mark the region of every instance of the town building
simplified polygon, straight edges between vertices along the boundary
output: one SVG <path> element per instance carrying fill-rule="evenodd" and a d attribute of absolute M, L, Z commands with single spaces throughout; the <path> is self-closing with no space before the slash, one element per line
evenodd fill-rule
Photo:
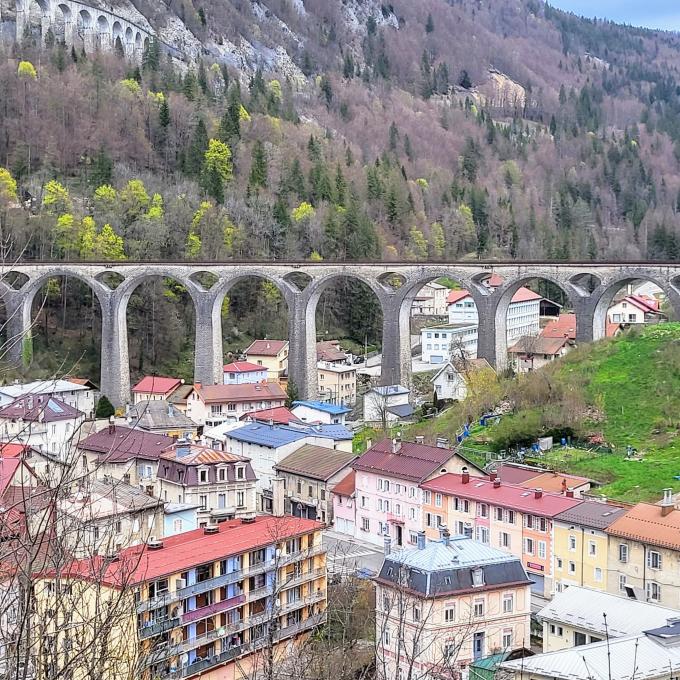
<path fill-rule="evenodd" d="M 163 502 L 139 488 L 111 478 L 84 480 L 82 487 L 57 501 L 57 530 L 63 545 L 73 556 L 79 558 L 97 555 L 112 555 L 127 547 L 144 543 L 152 537 L 161 536 L 164 528 L 163 513 Z"/>
<path fill-rule="evenodd" d="M 518 373 L 526 373 L 538 369 L 563 356 L 569 351 L 571 346 L 567 337 L 548 338 L 542 335 L 521 336 L 515 344 L 508 348 L 508 353 L 512 369 Z"/>
<path fill-rule="evenodd" d="M 110 477 L 141 488 L 153 495 L 155 491 L 156 478 L 159 457 L 162 451 L 174 443 L 174 438 L 110 423 L 107 427 L 78 442 L 77 447 L 80 458 L 78 468 L 83 476 L 90 474 L 98 478 Z"/>
<path fill-rule="evenodd" d="M 210 428 L 225 422 L 235 423 L 243 416 L 253 411 L 284 406 L 286 401 L 286 393 L 278 384 L 269 382 L 254 384 L 206 385 L 196 384 L 194 390 L 189 396 L 187 404 L 187 416 L 199 425 L 204 425 Z"/>
<path fill-rule="evenodd" d="M 666 489 L 661 504 L 640 503 L 631 508 L 606 528 L 609 539 L 609 551 L 607 589 L 612 594 L 632 594 L 639 600 L 657 603 L 665 606 L 676 607 L 680 601 L 680 574 L 677 569 L 680 558 L 680 511 L 674 507 L 671 489 Z"/>
<path fill-rule="evenodd" d="M 288 341 L 278 340 L 254 340 L 244 353 L 247 362 L 265 367 L 267 370 L 267 379 L 270 381 L 279 382 L 283 380 L 287 374 L 288 362 L 289 345 Z"/>
<path fill-rule="evenodd" d="M 436 394 L 438 399 L 445 399 L 461 401 L 466 398 L 468 389 L 468 381 L 477 371 L 494 371 L 489 363 L 484 359 L 471 359 L 468 361 L 447 361 L 435 374 L 431 380 L 433 387 L 433 393 Z"/>
<path fill-rule="evenodd" d="M 477 323 L 463 322 L 434 326 L 429 326 L 421 329 L 422 362 L 433 364 L 441 364 L 454 357 L 474 359 L 477 355 L 478 328 Z"/>
<path fill-rule="evenodd" d="M 150 432 L 175 438 L 194 439 L 198 434 L 198 425 L 191 420 L 182 410 L 170 402 L 164 399 L 156 400 L 141 400 L 132 405 L 127 407 L 125 421 L 128 426 L 138 428 Z"/>
<path fill-rule="evenodd" d="M 172 394 L 177 389 L 185 382 L 177 378 L 157 376 L 144 376 L 132 389 L 133 404 L 143 401 L 163 399 L 167 400 Z"/>
<path fill-rule="evenodd" d="M 446 316 L 447 312 L 447 296 L 449 292 L 448 288 L 434 281 L 424 285 L 418 292 L 413 301 L 411 312 L 411 316 Z"/>
<path fill-rule="evenodd" d="M 470 470 L 472 475 L 482 475 L 483 471 L 454 450 L 411 442 L 386 439 L 374 445 L 352 463 L 351 467 L 355 471 L 356 501 L 355 538 L 381 546 L 385 536 L 389 536 L 397 547 L 415 545 L 418 531 L 422 528 L 423 519 L 421 494 L 418 485 L 436 476 L 465 469 Z"/>
<path fill-rule="evenodd" d="M 331 498 L 331 492 L 336 484 L 347 475 L 350 465 L 356 458 L 354 453 L 311 444 L 305 444 L 273 466 L 276 473 L 283 481 L 285 503 L 285 512 L 294 516 L 319 520 L 328 524 L 333 523 L 333 504 Z"/>
<path fill-rule="evenodd" d="M 189 400 L 194 391 L 194 384 L 182 384 L 170 394 L 167 400 L 170 403 L 186 415 Z"/>
<path fill-rule="evenodd" d="M 0 407 L 6 406 L 18 399 L 25 396 L 36 396 L 41 395 L 55 398 L 84 413 L 89 420 L 94 417 L 96 402 L 96 390 L 85 384 L 76 383 L 65 379 L 56 379 L 52 380 L 39 380 L 27 383 L 16 383 L 0 386 Z"/>
<path fill-rule="evenodd" d="M 344 406 L 316 400 L 299 400 L 294 402 L 292 412 L 294 416 L 304 423 L 313 423 L 336 424 L 345 425 L 346 417 L 352 410 Z"/>
<path fill-rule="evenodd" d="M 164 528 L 162 536 L 166 537 L 171 536 L 199 528 L 198 513 L 199 505 L 191 503 L 178 503 L 168 502 L 164 504 Z"/>
<path fill-rule="evenodd" d="M 518 463 L 499 462 L 494 466 L 498 478 L 508 483 L 523 486 L 528 489 L 539 488 L 546 492 L 566 495 L 568 491 L 575 498 L 581 498 L 596 485 L 594 481 L 585 477 L 548 470 Z"/>
<path fill-rule="evenodd" d="M 547 338 L 567 338 L 569 346 L 574 346 L 576 342 L 577 320 L 575 313 L 561 313 L 558 317 L 549 321 L 543 328 L 541 332 L 541 336 Z M 619 334 L 622 329 L 622 324 L 618 322 L 614 323 L 607 320 L 605 331 L 605 337 L 613 337 Z"/>
<path fill-rule="evenodd" d="M 319 400 L 334 404 L 352 406 L 356 403 L 357 385 L 355 365 L 347 363 L 319 361 L 317 365 L 317 369 Z"/>
<path fill-rule="evenodd" d="M 317 342 L 316 351 L 317 361 L 331 363 L 346 363 L 351 356 L 341 348 L 339 341 L 333 340 L 328 340 Z"/>
<path fill-rule="evenodd" d="M 539 335 L 540 303 L 542 296 L 522 286 L 513 296 L 508 307 L 506 323 L 507 337 L 508 344 L 512 344 L 523 335 Z M 475 302 L 468 290 L 452 290 L 447 297 L 449 324 L 478 324 L 478 315 Z"/>
<path fill-rule="evenodd" d="M 502 662 L 497 677 L 506 680 L 564 680 L 605 678 L 609 680 L 673 680 L 680 669 L 680 627 L 676 622 L 635 635 L 630 635 L 600 642 L 536 655 L 526 658 Z"/>
<path fill-rule="evenodd" d="M 219 433 L 214 430 L 206 432 L 206 437 L 216 446 L 221 446 L 224 450 L 249 459 L 257 478 L 258 510 L 268 512 L 272 511 L 272 482 L 276 475 L 274 467 L 289 455 L 306 444 L 311 444 L 334 449 L 334 439 L 323 435 L 321 426 L 309 427 L 282 426 L 253 422 Z"/>
<path fill-rule="evenodd" d="M 157 496 L 167 502 L 198 504 L 198 518 L 199 526 L 203 526 L 210 521 L 217 522 L 223 520 L 255 515 L 255 498 L 256 476 L 248 458 L 231 453 L 184 441 L 179 441 L 166 449 L 160 454 L 157 477 Z"/>
<path fill-rule="evenodd" d="M 251 384 L 265 382 L 267 381 L 267 368 L 262 365 L 260 365 L 245 361 L 236 361 L 223 366 L 223 383 L 228 385 L 231 384 Z"/>
<path fill-rule="evenodd" d="M 19 442 L 53 455 L 63 462 L 68 459 L 72 446 L 72 439 L 78 434 L 85 417 L 84 413 L 57 398 L 42 394 L 34 395 L 27 394 L 0 409 L 0 438 L 5 441 Z"/>
<path fill-rule="evenodd" d="M 74 562 L 59 573 L 45 572 L 36 583 L 36 612 L 47 632 L 36 650 L 39 677 L 47 677 L 51 649 L 64 649 L 72 628 L 83 629 L 81 647 L 95 645 L 116 650 L 116 664 L 101 665 L 97 680 L 191 678 L 217 679 L 254 677 L 262 670 L 264 655 L 279 668 L 295 647 L 325 622 L 327 595 L 326 564 L 319 523 L 298 518 L 269 516 L 238 520 L 183 533 L 121 551 L 115 560 L 98 557 Z M 69 626 L 64 626 L 56 597 L 66 587 L 74 604 Z M 74 679 L 90 678 L 89 654 L 82 660 L 72 658 L 69 668 Z M 103 604 L 95 609 L 89 606 L 92 601 Z M 123 596 L 128 589 L 134 597 Z"/>
<path fill-rule="evenodd" d="M 543 653 L 576 647 L 602 641 L 641 633 L 646 630 L 665 626 L 669 620 L 680 617 L 680 611 L 641 601 L 579 586 L 570 586 L 562 592 L 558 594 L 537 614 L 543 628 Z"/>
<path fill-rule="evenodd" d="M 659 302 L 656 298 L 645 295 L 636 295 L 632 294 L 612 303 L 607 312 L 607 318 L 610 323 L 635 324 L 642 324 L 657 323 L 669 320 L 667 315 L 661 311 Z"/>
<path fill-rule="evenodd" d="M 553 591 L 553 522 L 556 515 L 579 504 L 579 500 L 564 495 L 548 494 L 537 488 L 533 490 L 503 482 L 493 472 L 489 478 L 475 478 L 468 472 L 456 473 L 449 471 L 421 484 L 423 495 L 423 523 L 427 537 L 436 538 L 441 524 L 447 525 L 454 534 L 468 536 L 479 542 L 516 556 L 521 560 L 534 583 L 532 587 L 535 592 L 549 598 Z"/>
<path fill-rule="evenodd" d="M 353 537 L 356 536 L 356 471 L 350 470 L 333 488 L 331 493 L 332 503 L 332 522 L 335 530 Z"/>
<path fill-rule="evenodd" d="M 592 501 L 586 501 L 562 512 L 554 516 L 553 533 L 554 567 L 554 591 L 559 593 L 567 587 L 575 585 L 606 591 L 608 587 L 609 538 L 606 532 L 607 527 L 626 512 L 626 508 L 608 503 Z M 620 596 L 626 593 L 619 591 Z"/>
<path fill-rule="evenodd" d="M 442 526 L 441 539 L 427 542 L 422 531 L 418 536 L 416 547 L 392 552 L 387 544 L 384 562 L 376 581 L 376 677 L 380 680 L 393 680 L 397 678 L 461 678 L 471 663 L 492 653 L 527 645 L 530 638 L 530 622 L 531 610 L 530 581 L 520 561 L 515 557 L 462 536 L 450 537 L 448 530 Z"/>
<path fill-rule="evenodd" d="M 410 403 L 410 392 L 407 388 L 400 385 L 391 385 L 387 386 L 379 386 L 370 388 L 364 395 L 363 404 L 363 418 L 366 423 L 376 423 L 384 425 L 395 422 L 401 419 L 405 419 L 413 415 L 414 411 Z"/>

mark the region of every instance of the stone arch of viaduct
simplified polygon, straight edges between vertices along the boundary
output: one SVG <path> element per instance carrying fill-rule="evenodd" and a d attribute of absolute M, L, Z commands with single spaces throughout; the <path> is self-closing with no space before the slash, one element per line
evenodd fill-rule
<path fill-rule="evenodd" d="M 627 282 L 641 279 L 656 283 L 665 293 L 676 314 L 680 317 L 680 264 L 630 263 L 559 263 L 432 263 L 201 263 L 43 263 L 33 262 L 14 265 L 0 280 L 0 296 L 6 306 L 12 359 L 21 362 L 23 345 L 30 341 L 32 304 L 37 291 L 51 278 L 67 276 L 86 282 L 99 300 L 102 312 L 101 389 L 118 407 L 130 400 L 130 384 L 126 311 L 130 296 L 144 280 L 159 276 L 173 278 L 187 289 L 195 307 L 195 381 L 209 384 L 221 382 L 223 360 L 221 310 L 223 300 L 232 286 L 248 277 L 257 277 L 270 281 L 278 288 L 287 304 L 289 320 L 289 374 L 303 397 L 313 397 L 317 391 L 316 362 L 316 306 L 323 291 L 340 277 L 363 281 L 375 294 L 383 312 L 382 355 L 382 384 L 411 383 L 410 313 L 413 299 L 424 284 L 442 276 L 452 277 L 469 290 L 476 301 L 479 319 L 478 355 L 498 368 L 504 367 L 506 360 L 506 314 L 511 298 L 519 287 L 531 279 L 545 279 L 559 286 L 569 298 L 577 319 L 577 342 L 587 342 L 604 336 L 606 312 L 615 293 Z M 491 292 L 482 283 L 493 272 L 503 277 L 503 284 Z M 207 290 L 195 281 L 196 274 L 212 273 L 217 281 Z M 122 279 L 117 288 L 110 288 L 101 279 L 107 273 L 117 273 Z M 309 282 L 302 289 L 295 284 L 293 274 L 303 272 Z M 9 285 L 10 281 L 19 279 L 14 274 L 21 274 L 24 282 L 20 287 Z M 582 286 L 585 275 L 591 276 L 595 286 Z"/>
<path fill-rule="evenodd" d="M 96 49 L 109 50 L 119 47 L 129 58 L 141 60 L 144 50 L 154 36 L 154 32 L 117 14 L 112 10 L 102 9 L 78 0 L 16 0 L 16 41 L 21 41 L 27 29 L 40 29 L 40 35 L 43 43 L 50 29 L 57 40 L 63 41 L 69 46 L 77 43 L 83 46 L 86 52 Z"/>

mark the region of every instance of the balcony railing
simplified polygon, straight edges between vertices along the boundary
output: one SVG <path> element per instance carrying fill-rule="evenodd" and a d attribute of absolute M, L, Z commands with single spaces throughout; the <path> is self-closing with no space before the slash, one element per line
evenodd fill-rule
<path fill-rule="evenodd" d="M 166 593 L 158 597 L 137 604 L 137 614 L 146 611 L 171 604 L 179 600 L 194 596 L 216 588 L 231 584 L 240 580 L 269 571 L 277 567 L 282 567 L 294 562 L 299 561 L 324 553 L 325 549 L 321 544 L 312 548 L 299 551 L 292 554 L 264 561 L 255 565 L 223 575 L 211 578 L 175 591 Z"/>
<path fill-rule="evenodd" d="M 231 598 L 223 600 L 219 602 L 192 610 L 185 613 L 181 616 L 181 624 L 187 624 L 198 620 L 238 606 L 242 604 L 246 601 L 246 597 L 243 593 Z"/>
<path fill-rule="evenodd" d="M 283 615 L 289 612 L 307 605 L 313 604 L 326 599 L 326 590 L 320 590 L 290 602 L 283 603 L 274 611 L 278 615 Z"/>
<path fill-rule="evenodd" d="M 146 639 L 163 633 L 177 627 L 180 623 L 180 619 L 176 617 L 146 625 L 140 628 L 139 634 L 141 639 Z"/>

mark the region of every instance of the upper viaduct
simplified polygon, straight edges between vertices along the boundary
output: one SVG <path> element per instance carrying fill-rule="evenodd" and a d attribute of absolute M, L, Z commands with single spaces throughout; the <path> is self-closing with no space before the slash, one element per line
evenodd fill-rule
<path fill-rule="evenodd" d="M 24 262 L 6 268 L 0 279 L 0 296 L 6 306 L 12 358 L 19 362 L 25 342 L 30 342 L 33 298 L 51 277 L 71 277 L 87 283 L 100 303 L 102 318 L 101 367 L 101 390 L 119 407 L 130 399 L 130 383 L 126 310 L 131 295 L 146 279 L 166 276 L 186 287 L 195 307 L 195 381 L 207 384 L 221 382 L 223 358 L 221 312 L 222 302 L 233 285 L 252 276 L 275 284 L 287 304 L 289 320 L 289 374 L 303 397 L 316 395 L 316 306 L 323 291 L 340 278 L 360 280 L 374 292 L 383 313 L 382 350 L 382 384 L 409 383 L 411 363 L 410 312 L 413 300 L 423 284 L 443 276 L 455 279 L 473 295 L 479 314 L 478 354 L 500 369 L 506 362 L 506 317 L 509 304 L 517 289 L 535 278 L 549 281 L 563 289 L 577 317 L 577 342 L 586 342 L 604 337 L 606 313 L 617 290 L 630 281 L 643 279 L 655 283 L 663 290 L 676 314 L 680 317 L 680 263 L 615 263 L 481 262 L 425 263 L 237 262 L 215 263 L 181 262 L 123 262 Z M 493 271 L 503 278 L 503 284 L 492 292 L 482 283 Z M 205 272 L 212 273 L 215 283 L 207 290 L 197 279 Z M 114 289 L 105 283 L 107 273 L 116 273 L 120 282 Z"/>

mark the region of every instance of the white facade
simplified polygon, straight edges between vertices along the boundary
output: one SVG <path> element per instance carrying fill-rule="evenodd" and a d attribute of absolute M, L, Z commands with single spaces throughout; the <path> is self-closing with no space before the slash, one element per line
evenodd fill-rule
<path fill-rule="evenodd" d="M 247 400 L 225 399 L 220 402 L 205 403 L 195 390 L 190 396 L 187 403 L 187 414 L 196 424 L 214 428 L 222 423 L 238 423 L 241 417 L 254 411 L 278 407 L 285 405 L 285 397 L 274 397 L 264 392 L 261 400 Z"/>
<path fill-rule="evenodd" d="M 364 394 L 363 414 L 365 422 L 382 422 L 384 419 L 391 422 L 397 420 L 398 417 L 386 411 L 390 407 L 406 405 L 409 404 L 410 391 L 399 385 L 393 385 L 391 386 L 379 387 L 373 388 Z"/>
<path fill-rule="evenodd" d="M 50 422 L 26 421 L 19 419 L 0 418 L 0 435 L 4 441 L 21 442 L 39 450 L 58 456 L 61 461 L 65 461 L 71 448 L 71 441 L 83 422 L 85 416 L 81 415 L 77 417 Z"/>
<path fill-rule="evenodd" d="M 630 300 L 625 299 L 611 305 L 607 314 L 610 323 L 645 324 L 646 319 L 644 310 L 631 302 Z"/>
<path fill-rule="evenodd" d="M 452 345 L 458 355 L 460 349 L 464 350 L 468 358 L 476 358 L 477 352 L 478 328 L 477 324 L 465 324 L 461 325 L 452 325 L 422 328 L 421 332 L 422 362 L 437 364 L 445 363 L 450 358 Z"/>
<path fill-rule="evenodd" d="M 339 424 L 345 426 L 347 411 L 341 407 L 335 408 L 331 405 L 320 403 L 317 408 L 313 402 L 296 402 L 291 410 L 294 416 L 305 423 Z M 327 406 L 331 408 L 324 408 Z"/>
<path fill-rule="evenodd" d="M 239 371 L 223 370 L 223 384 L 252 384 L 266 382 L 268 370 L 263 367 L 257 371 Z"/>
<path fill-rule="evenodd" d="M 446 301 L 449 289 L 435 282 L 430 282 L 422 287 L 414 300 L 411 311 L 412 315 L 443 316 L 447 315 L 447 303 Z"/>
<path fill-rule="evenodd" d="M 452 399 L 461 401 L 465 399 L 467 394 L 467 385 L 464 378 L 455 368 L 450 362 L 447 362 L 437 373 L 432 379 L 433 389 L 439 399 Z"/>

